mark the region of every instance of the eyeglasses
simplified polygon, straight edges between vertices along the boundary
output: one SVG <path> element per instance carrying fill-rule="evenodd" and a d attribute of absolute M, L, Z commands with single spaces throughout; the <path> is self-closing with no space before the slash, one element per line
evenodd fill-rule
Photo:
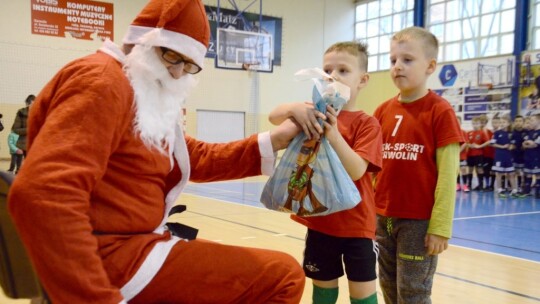
<path fill-rule="evenodd" d="M 199 73 L 202 69 L 200 66 L 193 62 L 189 61 L 188 61 L 181 55 L 176 52 L 165 47 L 160 47 L 160 48 L 162 52 L 162 58 L 167 62 L 171 64 L 176 65 L 183 63 L 184 63 L 184 69 L 183 67 L 184 72 L 191 74 L 195 74 Z"/>

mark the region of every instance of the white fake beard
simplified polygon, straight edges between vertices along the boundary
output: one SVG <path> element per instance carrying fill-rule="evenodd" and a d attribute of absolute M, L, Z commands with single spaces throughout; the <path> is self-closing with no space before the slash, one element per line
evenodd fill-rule
<path fill-rule="evenodd" d="M 176 124 L 182 123 L 183 119 L 182 108 L 185 103 L 185 99 L 198 82 L 191 74 L 185 74 L 179 79 L 174 79 L 160 60 L 153 46 L 135 45 L 131 51 L 126 57 L 124 68 L 135 94 L 134 111 L 135 109 L 134 132 L 139 135 L 145 146 L 151 150 L 156 149 L 165 155 L 170 155 L 174 146 Z"/>

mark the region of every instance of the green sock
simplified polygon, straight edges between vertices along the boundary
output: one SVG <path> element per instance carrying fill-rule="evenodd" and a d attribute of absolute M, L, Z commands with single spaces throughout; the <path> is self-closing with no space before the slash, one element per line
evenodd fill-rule
<path fill-rule="evenodd" d="M 378 302 L 377 295 L 378 294 L 374 293 L 372 295 L 366 298 L 360 299 L 355 299 L 351 297 L 350 299 L 350 303 L 353 304 L 377 304 Z"/>
<path fill-rule="evenodd" d="M 313 304 L 335 304 L 337 301 L 339 289 L 338 287 L 334 288 L 324 288 L 313 285 L 313 294 L 312 301 L 313 299 Z"/>

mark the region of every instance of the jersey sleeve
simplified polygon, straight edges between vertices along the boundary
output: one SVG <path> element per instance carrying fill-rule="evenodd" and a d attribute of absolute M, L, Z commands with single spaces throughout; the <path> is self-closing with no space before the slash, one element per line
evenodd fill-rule
<path fill-rule="evenodd" d="M 381 128 L 377 120 L 370 116 L 366 123 L 356 135 L 353 149 L 360 157 L 369 162 L 367 172 L 377 172 L 381 170 L 382 166 L 382 137 Z"/>
<path fill-rule="evenodd" d="M 463 143 L 465 140 L 462 135 L 461 128 L 457 119 L 454 111 L 448 103 L 444 101 L 447 104 L 440 105 L 438 110 L 439 114 L 435 116 L 434 121 L 435 134 L 436 146 L 438 148 L 445 146 L 452 143 Z"/>

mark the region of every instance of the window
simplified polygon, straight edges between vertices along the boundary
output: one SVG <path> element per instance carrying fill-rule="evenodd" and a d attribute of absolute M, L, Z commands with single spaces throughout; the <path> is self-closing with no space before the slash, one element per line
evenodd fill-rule
<path fill-rule="evenodd" d="M 516 12 L 515 8 L 516 0 L 427 0 L 427 7 L 426 26 L 439 40 L 440 44 L 438 61 L 441 62 L 461 60 L 482 57 L 509 54 L 513 53 L 514 40 L 515 16 Z M 539 4 L 540 0 L 535 0 Z M 540 31 L 540 21 L 538 29 Z"/>
<path fill-rule="evenodd" d="M 413 26 L 413 16 L 414 0 L 373 0 L 369 1 L 358 1 L 356 6 L 355 38 L 367 43 L 369 55 L 368 62 L 368 71 L 388 70 L 390 66 L 389 57 L 389 50 L 390 40 L 393 34 L 407 27 Z"/>

